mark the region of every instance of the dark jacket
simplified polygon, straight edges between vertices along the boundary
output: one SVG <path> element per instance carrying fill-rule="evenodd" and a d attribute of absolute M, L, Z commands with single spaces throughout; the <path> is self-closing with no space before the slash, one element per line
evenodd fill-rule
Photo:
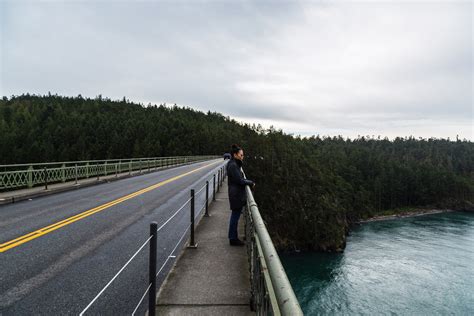
<path fill-rule="evenodd" d="M 248 185 L 253 185 L 254 182 L 245 178 L 241 170 L 242 161 L 232 158 L 231 158 L 227 165 L 228 185 L 228 189 L 230 205 L 231 210 L 241 210 L 246 203 L 247 196 L 245 187 Z"/>

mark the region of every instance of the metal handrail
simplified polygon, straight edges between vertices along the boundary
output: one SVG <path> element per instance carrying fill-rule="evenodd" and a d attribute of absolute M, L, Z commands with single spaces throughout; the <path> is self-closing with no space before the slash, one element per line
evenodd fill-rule
<path fill-rule="evenodd" d="M 254 309 L 258 315 L 276 315 L 293 316 L 304 315 L 275 248 L 260 213 L 250 188 L 246 185 L 247 203 L 245 211 L 245 229 L 250 269 L 252 304 Z"/>
<path fill-rule="evenodd" d="M 0 165 L 0 190 L 13 190 L 21 188 L 30 188 L 37 185 L 44 185 L 47 190 L 48 184 L 69 181 L 73 181 L 77 184 L 78 179 L 93 178 L 99 178 L 103 176 L 117 176 L 128 173 L 130 176 L 133 171 L 148 172 L 169 167 L 187 164 L 194 162 L 215 159 L 220 156 L 206 156 L 182 156 L 162 157 L 121 159 L 55 162 L 5 165 Z"/>

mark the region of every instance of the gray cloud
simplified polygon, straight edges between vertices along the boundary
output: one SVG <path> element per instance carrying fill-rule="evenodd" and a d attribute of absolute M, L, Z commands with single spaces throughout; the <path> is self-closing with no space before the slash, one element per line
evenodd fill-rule
<path fill-rule="evenodd" d="M 191 106 L 203 110 L 217 111 L 244 121 L 276 126 L 294 134 L 340 134 L 351 136 L 370 134 L 388 136 L 405 135 L 446 137 L 458 135 L 473 139 L 473 97 L 472 2 L 312 2 L 190 1 L 174 2 L 152 1 L 87 1 L 51 2 L 5 1 L 0 3 L 1 51 L 1 70 L 0 93 L 4 95 L 49 92 L 68 95 L 95 96 L 99 94 L 113 98 L 125 96 L 134 101 L 158 103 L 165 102 Z"/>

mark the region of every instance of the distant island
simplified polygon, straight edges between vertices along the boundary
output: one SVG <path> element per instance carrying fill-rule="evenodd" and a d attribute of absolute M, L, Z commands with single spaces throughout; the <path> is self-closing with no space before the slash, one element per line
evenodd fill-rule
<path fill-rule="evenodd" d="M 275 243 L 280 250 L 343 251 L 348 233 L 352 225 L 373 217 L 433 209 L 474 210 L 474 143 L 469 140 L 401 137 L 390 140 L 386 138 L 361 136 L 355 139 L 322 136 L 296 137 L 276 129 L 240 123 L 213 111 L 205 113 L 184 107 L 133 103 L 126 99 L 114 101 L 100 96 L 95 98 L 67 97 L 50 94 L 43 96 L 25 94 L 20 96 L 4 97 L 0 100 L 0 164 L 77 160 L 184 155 L 221 154 L 227 151 L 232 143 L 238 143 L 244 148 L 246 156 L 244 167 L 248 176 L 256 181 L 255 197 Z"/>

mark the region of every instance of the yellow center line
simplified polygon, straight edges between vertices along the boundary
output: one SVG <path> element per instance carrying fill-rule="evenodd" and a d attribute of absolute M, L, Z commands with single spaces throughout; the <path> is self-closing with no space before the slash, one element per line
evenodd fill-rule
<path fill-rule="evenodd" d="M 177 176 L 168 179 L 143 189 L 104 204 L 88 210 L 65 219 L 45 227 L 39 229 L 4 243 L 0 244 L 0 253 L 1 253 L 44 235 L 94 214 L 100 212 L 113 206 L 138 196 L 155 189 L 186 176 L 205 168 L 215 164 L 220 163 L 220 160 L 195 169 Z"/>

